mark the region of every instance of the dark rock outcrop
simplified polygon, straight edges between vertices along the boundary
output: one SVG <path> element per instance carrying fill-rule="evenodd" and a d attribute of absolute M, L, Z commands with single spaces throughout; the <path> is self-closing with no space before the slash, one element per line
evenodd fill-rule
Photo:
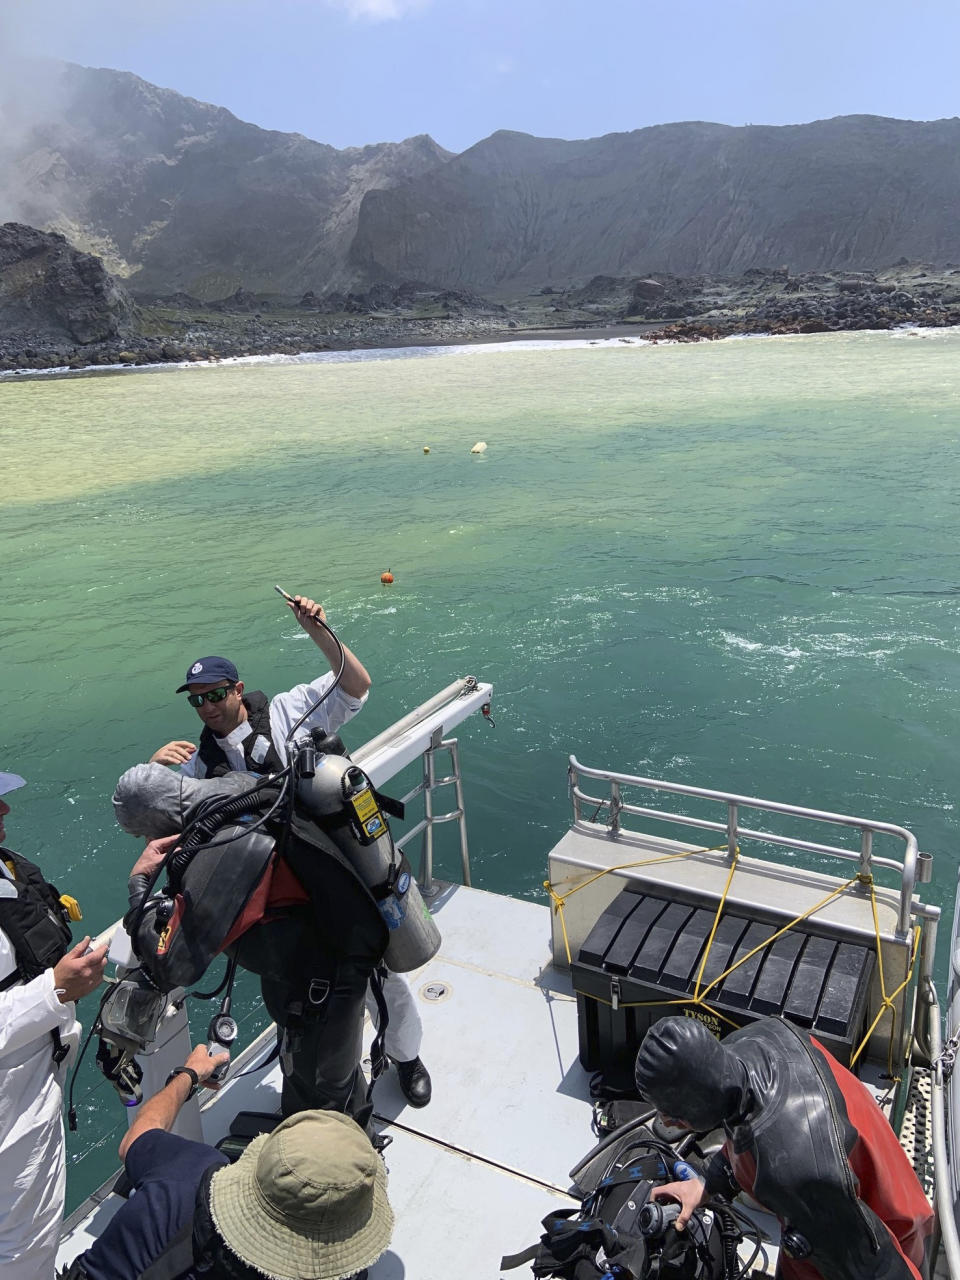
<path fill-rule="evenodd" d="M 664 125 L 583 141 L 563 141 L 501 131 L 420 177 L 364 196 L 351 255 L 353 265 L 371 279 L 417 278 L 509 296 L 544 286 L 571 288 L 595 276 L 734 275 L 757 268 L 792 271 L 869 269 L 902 256 L 940 263 L 960 254 L 960 223 L 951 212 L 960 205 L 960 119 L 920 122 L 852 115 L 803 125 L 734 127 L 698 122 Z"/>
<path fill-rule="evenodd" d="M 343 269 L 362 197 L 370 189 L 417 177 L 451 156 L 425 135 L 403 141 L 340 150 L 298 135 L 265 130 L 241 121 L 225 110 L 147 83 L 132 74 L 50 62 L 30 69 L 36 92 L 25 102 L 14 78 L 0 85 L 0 115 L 6 126 L 0 137 L 0 215 L 66 233 L 73 244 L 97 252 L 136 295 L 185 293 L 206 301 L 228 297 L 237 290 L 299 294 L 310 288 L 317 292 L 351 284 Z"/>
<path fill-rule="evenodd" d="M 96 256 L 76 251 L 62 235 L 43 232 L 20 223 L 6 223 L 0 227 L 0 346 L 27 336 L 31 340 L 89 345 L 123 337 L 135 328 L 135 310 L 128 296 Z"/>
<path fill-rule="evenodd" d="M 40 114 L 13 80 L 0 84 L 0 216 L 64 232 L 73 245 L 97 253 L 136 295 L 228 299 L 242 289 L 260 295 L 362 295 L 375 285 L 420 281 L 433 288 L 509 297 L 549 289 L 561 295 L 595 277 L 661 282 L 667 277 L 738 276 L 753 270 L 759 279 L 813 271 L 870 272 L 880 263 L 958 260 L 960 250 L 960 119 L 922 122 L 855 116 L 782 127 L 678 123 L 572 142 L 501 131 L 454 157 L 426 136 L 344 150 L 242 122 L 226 110 L 153 86 L 131 74 L 52 63 L 31 68 L 33 95 L 47 104 Z M 677 314 L 685 299 L 663 296 L 663 316 Z"/>

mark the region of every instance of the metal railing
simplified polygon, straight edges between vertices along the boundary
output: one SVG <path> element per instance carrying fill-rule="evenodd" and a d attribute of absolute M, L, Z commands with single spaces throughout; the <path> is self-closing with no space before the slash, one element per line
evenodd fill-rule
<path fill-rule="evenodd" d="M 588 768 L 570 755 L 568 773 L 575 825 L 583 826 L 594 821 L 583 818 L 583 805 L 610 814 L 606 825 L 614 839 L 621 833 L 623 814 L 688 827 L 726 836 L 727 856 L 732 859 L 739 843 L 749 840 L 858 862 L 858 875 L 869 877 L 875 865 L 900 871 L 901 880 L 897 932 L 898 941 L 907 938 L 912 916 L 939 917 L 939 909 L 912 901 L 916 882 L 929 882 L 932 874 L 932 856 L 918 853 L 916 836 L 905 828 L 882 822 L 688 785 Z M 860 833 L 860 852 L 838 846 L 756 830 L 740 825 L 740 810 L 747 808 L 855 829 Z M 621 794 L 624 786 L 638 787 L 656 792 L 715 801 L 726 806 L 726 821 L 716 821 L 625 802 Z M 874 855 L 872 845 L 874 834 L 890 835 L 905 842 L 903 861 Z M 609 794 L 599 797 L 588 795 L 580 787 L 581 777 L 608 783 Z"/>
<path fill-rule="evenodd" d="M 442 739 L 439 728 L 432 736 L 430 745 L 423 755 L 423 774 L 421 782 L 402 798 L 404 805 L 422 793 L 424 800 L 424 817 L 395 843 L 400 850 L 419 835 L 423 837 L 418 883 L 421 894 L 428 899 L 440 892 L 433 879 L 433 838 L 435 826 L 453 821 L 458 821 L 462 884 L 471 887 L 471 875 L 462 782 L 459 760 L 459 747 L 456 739 Z M 450 785 L 455 788 L 456 809 L 437 815 L 433 809 L 434 793 L 438 788 Z M 436 754 L 442 750 L 449 752 L 452 772 L 438 778 L 436 771 Z"/>
<path fill-rule="evenodd" d="M 420 892 L 428 900 L 440 891 L 433 879 L 434 831 L 437 826 L 452 822 L 458 822 L 462 884 L 471 887 L 471 874 L 458 741 L 443 735 L 479 709 L 487 717 L 492 686 L 468 676 L 456 681 L 353 753 L 353 761 L 362 766 L 378 786 L 418 759 L 422 762 L 421 781 L 400 799 L 404 805 L 423 795 L 424 817 L 396 841 L 397 848 L 402 850 L 418 837 L 422 837 L 421 862 L 418 877 Z M 435 792 L 447 786 L 454 786 L 455 807 L 447 812 L 435 812 Z M 440 775 L 436 756 L 440 751 L 450 753 L 450 772 Z"/>

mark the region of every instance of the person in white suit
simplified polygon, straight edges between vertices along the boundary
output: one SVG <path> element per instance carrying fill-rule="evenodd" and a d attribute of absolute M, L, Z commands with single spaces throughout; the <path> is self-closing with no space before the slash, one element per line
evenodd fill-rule
<path fill-rule="evenodd" d="M 62 1085 L 80 1036 L 74 1002 L 100 985 L 106 961 L 107 946 L 91 949 L 89 936 L 74 945 L 61 897 L 31 862 L 10 850 L 0 847 L 0 1274 L 4 1280 L 52 1280 L 64 1206 L 65 1174 Z M 3 797 L 24 785 L 22 776 L 0 771 L 0 846 L 6 837 L 4 821 L 11 808 Z"/>

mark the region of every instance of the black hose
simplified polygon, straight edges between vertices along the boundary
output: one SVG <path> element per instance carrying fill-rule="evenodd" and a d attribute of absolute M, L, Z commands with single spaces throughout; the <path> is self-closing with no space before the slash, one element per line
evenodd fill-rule
<path fill-rule="evenodd" d="M 337 646 L 339 659 L 339 668 L 330 686 L 303 714 L 293 725 L 288 732 L 284 741 L 284 746 L 287 747 L 296 732 L 300 727 L 322 704 L 333 692 L 336 687 L 340 684 L 345 666 L 345 653 L 343 645 L 334 631 L 322 619 L 313 619 L 325 629 Z"/>
<path fill-rule="evenodd" d="M 93 1035 L 100 1024 L 100 1017 L 107 1000 L 117 985 L 111 981 L 100 1001 L 97 1014 L 85 1038 L 71 1075 L 68 1096 L 68 1125 L 71 1132 L 75 1132 L 78 1126 L 77 1115 L 74 1103 L 74 1091 L 77 1075 Z"/>
<path fill-rule="evenodd" d="M 737 1248 L 741 1235 L 735 1215 L 722 1203 L 716 1203 L 711 1206 L 721 1236 L 724 1280 L 738 1280 L 740 1268 Z"/>
<path fill-rule="evenodd" d="M 635 1130 L 644 1127 L 656 1112 L 651 1110 L 616 1129 L 592 1148 L 569 1172 L 570 1179 L 575 1182 L 578 1174 L 600 1154 L 613 1144 L 621 1142 L 623 1138 Z"/>

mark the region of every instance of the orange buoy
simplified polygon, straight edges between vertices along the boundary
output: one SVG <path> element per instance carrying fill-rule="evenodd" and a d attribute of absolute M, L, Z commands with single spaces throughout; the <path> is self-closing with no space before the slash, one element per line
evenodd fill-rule
<path fill-rule="evenodd" d="M 382 584 L 387 585 L 392 584 L 394 580 L 393 576 L 389 569 L 381 574 L 380 580 Z"/>

